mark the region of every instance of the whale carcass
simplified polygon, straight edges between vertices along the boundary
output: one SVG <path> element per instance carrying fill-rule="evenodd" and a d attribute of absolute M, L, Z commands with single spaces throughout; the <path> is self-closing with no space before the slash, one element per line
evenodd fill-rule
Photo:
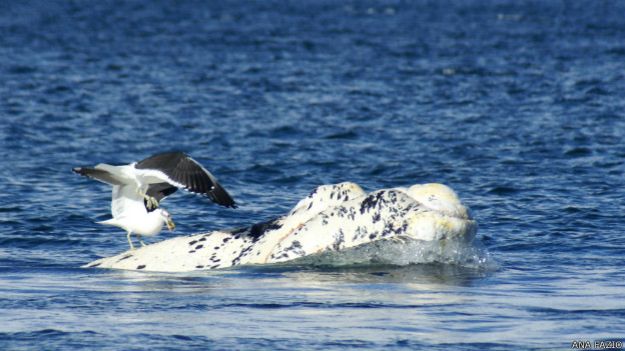
<path fill-rule="evenodd" d="M 90 267 L 168 272 L 217 269 L 240 265 L 279 263 L 321 253 L 344 250 L 385 240 L 402 242 L 411 240 L 432 241 L 454 241 L 471 242 L 475 236 L 477 225 L 454 191 L 445 185 L 435 183 L 414 185 L 407 188 L 384 189 L 366 193 L 355 183 L 346 182 L 337 184 L 319 186 L 303 199 L 287 215 L 239 229 L 215 231 L 173 238 L 113 256 L 100 259 L 83 266 Z"/>

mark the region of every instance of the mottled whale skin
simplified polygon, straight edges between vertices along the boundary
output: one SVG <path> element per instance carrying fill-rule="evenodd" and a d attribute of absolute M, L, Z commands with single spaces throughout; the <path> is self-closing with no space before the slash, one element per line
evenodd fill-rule
<path fill-rule="evenodd" d="M 173 238 L 110 257 L 99 259 L 82 267 L 90 267 L 167 272 L 178 272 L 215 269 L 247 264 L 262 264 L 283 262 L 327 251 L 337 251 L 382 240 L 422 240 L 426 241 L 458 240 L 468 242 L 474 240 L 477 225 L 452 189 L 444 185 L 435 183 L 414 185 L 408 188 L 397 188 L 378 190 L 367 194 L 355 183 L 345 182 L 337 184 L 320 186 L 303 199 L 285 216 L 240 229 L 217 231 Z"/>

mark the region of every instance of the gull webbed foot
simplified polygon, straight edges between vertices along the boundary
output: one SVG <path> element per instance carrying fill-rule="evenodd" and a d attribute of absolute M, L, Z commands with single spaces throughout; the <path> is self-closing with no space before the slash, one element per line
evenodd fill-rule
<path fill-rule="evenodd" d="M 159 204 L 158 200 L 156 198 L 145 195 L 144 197 L 146 201 L 146 207 L 151 210 L 158 208 Z"/>
<path fill-rule="evenodd" d="M 146 194 L 139 189 L 137 189 L 137 194 L 138 194 L 143 197 L 145 201 L 146 207 L 149 210 L 153 210 L 157 208 L 158 208 L 159 204 L 158 200 L 155 198 Z"/>

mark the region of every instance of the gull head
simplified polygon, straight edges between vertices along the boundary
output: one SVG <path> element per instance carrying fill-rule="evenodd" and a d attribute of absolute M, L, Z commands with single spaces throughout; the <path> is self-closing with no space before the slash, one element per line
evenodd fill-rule
<path fill-rule="evenodd" d="M 175 228 L 175 224 L 169 212 L 166 210 L 162 208 L 157 209 L 157 210 L 165 222 L 169 231 L 173 231 Z"/>

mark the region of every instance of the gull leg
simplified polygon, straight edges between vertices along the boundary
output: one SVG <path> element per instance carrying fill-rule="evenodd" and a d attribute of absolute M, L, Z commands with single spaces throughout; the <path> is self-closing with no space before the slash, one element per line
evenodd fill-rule
<path fill-rule="evenodd" d="M 139 239 L 140 243 L 142 246 L 146 246 L 146 245 L 142 240 L 142 239 L 141 235 L 137 235 Z"/>
<path fill-rule="evenodd" d="M 130 235 L 131 235 L 131 231 L 128 231 L 127 233 L 127 237 L 129 245 L 130 245 L 130 249 L 133 250 L 135 249 L 133 243 L 132 243 Z"/>

